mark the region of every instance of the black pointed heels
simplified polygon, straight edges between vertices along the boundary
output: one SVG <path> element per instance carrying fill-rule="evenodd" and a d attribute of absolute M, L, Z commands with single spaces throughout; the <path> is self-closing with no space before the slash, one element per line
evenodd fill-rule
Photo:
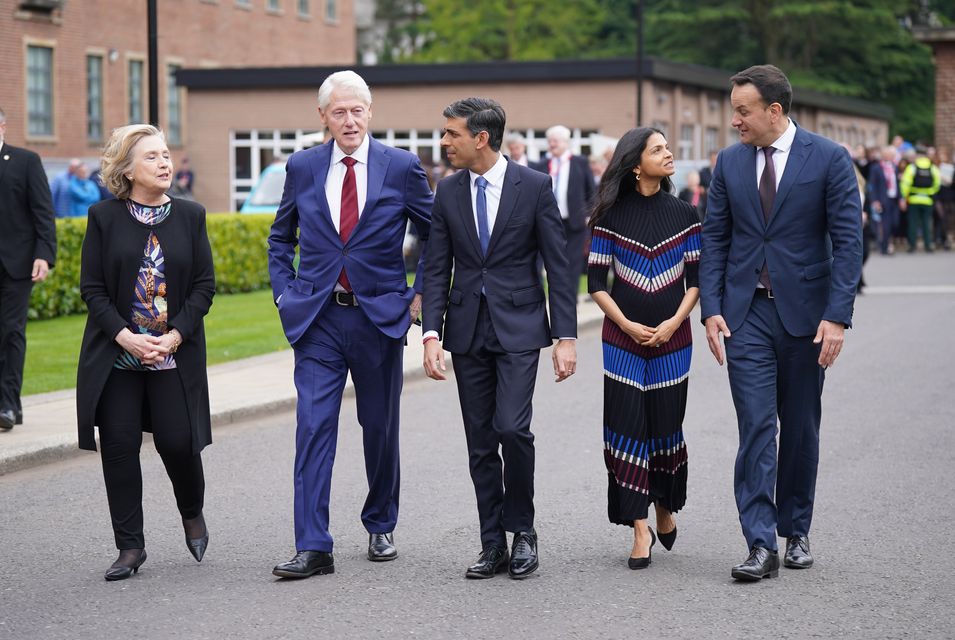
<path fill-rule="evenodd" d="M 132 549 L 130 550 L 121 550 L 118 558 L 105 573 L 104 578 L 108 581 L 114 581 L 123 580 L 138 572 L 138 570 L 145 561 L 147 557 L 145 549 Z"/>
<path fill-rule="evenodd" d="M 187 547 L 191 555 L 200 563 L 209 544 L 209 534 L 202 514 L 201 514 L 193 519 L 183 520 L 183 524 L 185 532 L 185 539 Z M 196 530 L 199 529 L 198 525 L 201 525 L 201 531 L 205 532 L 200 537 L 190 537 L 191 534 L 195 535 Z"/>
<path fill-rule="evenodd" d="M 658 538 L 661 543 L 666 550 L 671 551 L 677 537 L 677 529 L 675 525 L 673 530 L 669 532 L 665 533 L 661 532 L 658 533 Z"/>
<path fill-rule="evenodd" d="M 637 570 L 649 567 L 652 561 L 652 547 L 655 545 L 657 538 L 652 528 L 648 527 L 648 530 L 651 536 L 651 540 L 650 549 L 647 557 L 640 557 L 636 558 L 632 557 L 628 558 L 628 567 L 632 570 Z"/>

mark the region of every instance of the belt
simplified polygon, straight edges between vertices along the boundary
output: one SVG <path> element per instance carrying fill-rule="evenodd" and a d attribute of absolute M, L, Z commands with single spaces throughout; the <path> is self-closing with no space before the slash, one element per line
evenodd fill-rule
<path fill-rule="evenodd" d="M 354 307 L 358 307 L 358 300 L 353 292 L 339 292 L 337 291 L 333 293 L 332 301 L 339 306 Z"/>
<path fill-rule="evenodd" d="M 775 297 L 771 289 L 761 288 L 763 287 L 758 287 L 755 291 L 755 297 L 762 297 L 770 299 L 774 299 Z"/>

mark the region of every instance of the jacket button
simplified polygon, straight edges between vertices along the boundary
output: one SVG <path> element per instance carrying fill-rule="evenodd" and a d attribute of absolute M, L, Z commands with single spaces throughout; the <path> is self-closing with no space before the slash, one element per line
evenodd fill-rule
<path fill-rule="evenodd" d="M 482 269 L 482 274 L 486 275 L 487 273 L 487 269 L 485 268 L 486 269 Z"/>
<path fill-rule="evenodd" d="M 347 249 L 343 249 L 342 255 L 345 256 L 349 255 L 348 254 L 348 250 Z"/>

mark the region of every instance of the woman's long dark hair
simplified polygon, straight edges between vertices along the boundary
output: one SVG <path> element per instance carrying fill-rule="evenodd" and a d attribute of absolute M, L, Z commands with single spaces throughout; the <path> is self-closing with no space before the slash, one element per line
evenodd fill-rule
<path fill-rule="evenodd" d="M 590 217 L 589 226 L 593 229 L 614 203 L 623 195 L 636 190 L 636 180 L 633 169 L 639 165 L 649 137 L 656 133 L 664 135 L 662 131 L 651 127 L 640 127 L 628 131 L 619 141 L 609 164 L 601 180 Z M 668 192 L 672 191 L 672 183 L 669 177 L 664 177 L 661 181 L 661 190 Z"/>

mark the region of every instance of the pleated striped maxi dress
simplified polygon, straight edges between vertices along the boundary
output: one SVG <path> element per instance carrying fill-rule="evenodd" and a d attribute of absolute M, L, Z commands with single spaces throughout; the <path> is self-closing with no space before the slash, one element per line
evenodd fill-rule
<path fill-rule="evenodd" d="M 690 320 L 685 320 L 667 343 L 658 348 L 643 347 L 606 317 L 602 333 L 604 372 L 604 457 L 608 475 L 608 516 L 612 523 L 632 526 L 634 520 L 647 518 L 650 502 L 657 503 L 673 513 L 679 511 L 686 502 L 687 454 L 683 431 L 692 348 Z M 676 313 L 688 287 L 698 287 L 701 225 L 696 211 L 688 204 L 662 191 L 647 198 L 637 192 L 623 195 L 593 230 L 588 266 L 588 291 L 607 291 L 609 270 L 613 268 L 613 283 L 609 293 L 628 319 L 653 328 Z"/>

